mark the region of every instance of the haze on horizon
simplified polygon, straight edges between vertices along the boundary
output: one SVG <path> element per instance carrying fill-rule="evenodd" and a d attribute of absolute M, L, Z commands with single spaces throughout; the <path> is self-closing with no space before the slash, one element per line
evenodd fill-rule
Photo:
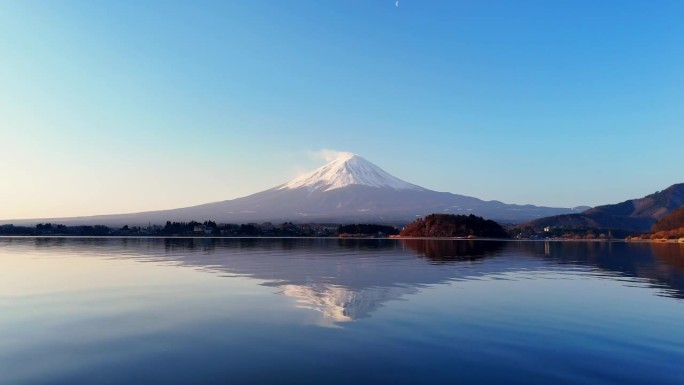
<path fill-rule="evenodd" d="M 684 115 L 684 50 L 684 1 L 638 2 L 446 1 L 384 1 L 160 2 L 43 2 L 31 0 L 0 3 L 0 169 L 3 179 L 0 191 L 0 219 L 79 216 L 167 209 L 241 197 L 282 184 L 325 163 L 324 158 L 338 150 L 358 153 L 394 176 L 426 188 L 512 203 L 567 207 L 612 203 L 649 194 L 684 180 L 680 165 Z"/>

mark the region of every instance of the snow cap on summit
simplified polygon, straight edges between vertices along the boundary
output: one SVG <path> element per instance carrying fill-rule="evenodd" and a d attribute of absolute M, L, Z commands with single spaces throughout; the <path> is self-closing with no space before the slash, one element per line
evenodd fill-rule
<path fill-rule="evenodd" d="M 293 189 L 306 187 L 310 190 L 328 191 L 352 185 L 362 185 L 381 188 L 390 188 L 396 190 L 425 190 L 420 187 L 394 177 L 377 166 L 358 155 L 350 152 L 340 152 L 337 158 L 310 173 L 295 179 L 281 186 L 279 189 Z"/>

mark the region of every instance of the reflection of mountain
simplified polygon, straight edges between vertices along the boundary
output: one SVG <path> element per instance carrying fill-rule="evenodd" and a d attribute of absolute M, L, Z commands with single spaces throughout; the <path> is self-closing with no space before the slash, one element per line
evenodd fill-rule
<path fill-rule="evenodd" d="M 55 251 L 109 258 L 132 258 L 138 261 L 179 265 L 228 276 L 238 275 L 258 279 L 263 285 L 276 288 L 279 293 L 295 299 L 298 306 L 319 312 L 323 317 L 323 324 L 351 321 L 369 316 L 386 303 L 416 293 L 427 287 L 454 281 L 476 279 L 480 277 L 516 277 L 507 273 L 554 268 L 559 264 L 595 269 L 600 276 L 632 277 L 642 280 L 659 289 L 663 295 L 684 299 L 684 244 L 644 244 L 593 242 L 541 242 L 407 239 L 403 240 L 313 239 L 173 239 L 67 239 L 63 238 L 15 239 L 0 239 L 0 246 L 30 243 L 34 252 L 51 254 Z"/>
<path fill-rule="evenodd" d="M 506 243 L 494 242 L 413 240 L 304 239 L 300 238 L 280 239 L 204 239 L 198 238 L 132 239 L 35 239 L 35 243 L 42 248 L 58 247 L 75 253 L 90 252 L 97 256 L 99 250 L 109 250 L 109 254 L 147 261 L 176 264 L 233 276 L 247 276 L 263 281 L 263 285 L 277 288 L 283 294 L 297 300 L 298 306 L 320 312 L 326 322 L 344 322 L 367 317 L 385 303 L 417 292 L 424 287 L 447 282 L 464 275 L 455 265 L 496 254 Z M 470 266 L 468 276 L 491 273 L 493 267 Z M 438 263 L 425 263 L 423 257 Z M 512 267 L 501 265 L 501 269 Z"/>
<path fill-rule="evenodd" d="M 432 240 L 416 239 L 394 240 L 312 239 L 242 239 L 229 241 L 213 240 L 164 240 L 167 249 L 217 251 L 221 256 L 218 261 L 181 256 L 182 263 L 241 274 L 265 280 L 269 286 L 282 287 L 293 285 L 306 288 L 298 298 L 322 309 L 326 303 L 343 308 L 343 316 L 353 319 L 366 317 L 385 302 L 416 292 L 422 287 L 477 276 L 495 275 L 516 270 L 541 267 L 541 261 L 592 267 L 604 272 L 646 280 L 665 295 L 684 299 L 684 251 L 682 245 L 614 242 L 523 242 L 460 240 Z M 428 259 L 429 264 L 420 263 L 415 257 Z M 496 264 L 489 258 L 503 255 L 508 258 L 496 258 Z M 283 258 L 283 252 L 293 257 Z"/>

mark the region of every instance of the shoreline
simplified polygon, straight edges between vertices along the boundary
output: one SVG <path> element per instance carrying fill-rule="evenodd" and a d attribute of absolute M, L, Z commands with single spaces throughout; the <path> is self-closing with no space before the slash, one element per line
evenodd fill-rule
<path fill-rule="evenodd" d="M 625 242 L 644 243 L 675 243 L 684 244 L 684 238 L 679 238 L 681 239 L 625 239 Z"/>
<path fill-rule="evenodd" d="M 657 243 L 683 243 L 676 240 L 638 240 L 616 239 L 607 240 L 593 239 L 525 239 L 503 238 L 495 238 L 441 237 L 346 237 L 341 237 L 335 236 L 327 237 L 305 236 L 206 236 L 121 236 L 117 235 L 91 236 L 85 235 L 81 236 L 75 235 L 0 235 L 0 239 L 39 239 L 43 238 L 54 239 L 217 239 L 233 240 L 240 239 L 306 239 L 329 240 L 418 240 L 441 241 L 487 241 L 510 242 L 580 242 L 603 243 L 628 242 Z"/>

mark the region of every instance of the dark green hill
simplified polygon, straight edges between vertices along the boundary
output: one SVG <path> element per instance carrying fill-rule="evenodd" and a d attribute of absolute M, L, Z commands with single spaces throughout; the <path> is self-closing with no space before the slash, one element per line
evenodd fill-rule
<path fill-rule="evenodd" d="M 540 227 L 590 228 L 617 229 L 631 231 L 649 231 L 655 222 L 684 204 L 684 182 L 670 186 L 666 189 L 639 199 L 634 199 L 615 204 L 598 206 L 578 214 L 570 214 L 547 217 L 538 219 L 518 226 L 520 227 Z"/>
<path fill-rule="evenodd" d="M 408 225 L 401 231 L 400 236 L 411 237 L 487 237 L 508 238 L 506 231 L 499 224 L 494 221 L 471 215 L 433 214 L 417 220 Z"/>

